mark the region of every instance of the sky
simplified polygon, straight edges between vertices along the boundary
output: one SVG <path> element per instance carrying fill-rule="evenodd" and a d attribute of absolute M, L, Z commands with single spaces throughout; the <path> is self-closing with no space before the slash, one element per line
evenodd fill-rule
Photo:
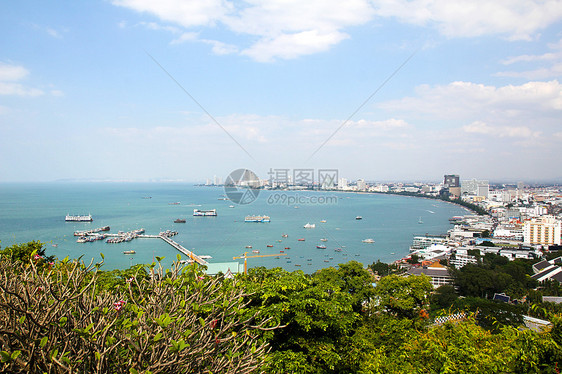
<path fill-rule="evenodd" d="M 562 1 L 544 0 L 247 0 L 176 0 L 32 1 L 0 1 L 0 182 L 75 180 L 154 181 L 171 180 L 200 182 L 215 175 L 225 178 L 233 170 L 246 167 L 266 179 L 270 170 L 337 169 L 340 177 L 373 181 L 440 181 L 444 174 L 459 174 L 462 179 L 487 179 L 493 181 L 562 181 Z"/>

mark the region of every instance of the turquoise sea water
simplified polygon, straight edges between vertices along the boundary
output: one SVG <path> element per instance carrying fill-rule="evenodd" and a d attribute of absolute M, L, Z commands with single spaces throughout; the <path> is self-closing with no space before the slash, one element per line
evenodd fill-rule
<path fill-rule="evenodd" d="M 100 253 L 105 255 L 105 269 L 124 268 L 137 263 L 151 263 L 155 256 L 165 256 L 164 264 L 169 265 L 178 252 L 159 239 L 136 239 L 128 243 L 110 244 L 101 241 L 77 244 L 72 232 L 109 225 L 112 233 L 144 228 L 147 234 L 155 234 L 168 228 L 180 232 L 173 239 L 199 255 L 212 255 L 210 262 L 230 262 L 245 251 L 247 244 L 262 254 L 275 254 L 282 250 L 289 256 L 279 258 L 269 257 L 248 259 L 249 266 L 282 267 L 288 270 L 301 269 L 308 272 L 356 259 L 366 265 L 378 260 L 390 262 L 407 254 L 414 235 L 433 234 L 444 234 L 450 227 L 448 219 L 455 215 L 466 214 L 466 210 L 456 205 L 434 200 L 389 195 L 301 191 L 261 191 L 256 201 L 245 206 L 219 199 L 225 194 L 221 187 L 199 187 L 188 184 L 156 183 L 46 183 L 42 184 L 0 184 L 0 246 L 39 240 L 47 244 L 47 252 L 61 259 L 65 257 L 101 260 Z M 63 221 L 66 214 L 79 215 L 92 213 L 94 221 L 90 223 L 72 223 Z M 270 215 L 271 223 L 244 223 L 245 215 Z M 192 217 L 193 208 L 218 210 L 218 217 Z M 177 218 L 184 218 L 188 221 L 184 224 L 172 222 Z M 316 224 L 314 229 L 302 228 L 305 223 Z M 134 255 L 123 255 L 124 250 L 136 250 Z M 361 243 L 366 238 L 375 239 L 373 244 Z M 326 249 L 315 248 L 320 244 L 327 245 Z M 355 216 L 362 216 L 363 220 L 356 220 Z M 282 238 L 282 234 L 288 234 L 288 238 Z M 337 253 L 334 248 L 343 248 Z"/>

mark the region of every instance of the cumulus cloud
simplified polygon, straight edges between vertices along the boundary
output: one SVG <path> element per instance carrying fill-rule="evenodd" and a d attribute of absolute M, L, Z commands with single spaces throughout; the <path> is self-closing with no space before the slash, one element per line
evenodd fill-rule
<path fill-rule="evenodd" d="M 392 18 L 404 23 L 433 28 L 448 37 L 475 37 L 485 35 L 500 35 L 512 40 L 531 40 L 541 30 L 562 19 L 562 8 L 558 0 L 496 0 L 348 0 L 343 2 L 338 0 L 250 0 L 243 2 L 232 2 L 225 0 L 164 0 L 156 2 L 148 0 L 114 0 L 113 4 L 156 16 L 162 20 L 185 28 L 225 26 L 238 35 L 249 35 L 257 37 L 249 45 L 229 47 L 228 52 L 236 51 L 257 61 L 268 62 L 277 59 L 292 59 L 304 55 L 326 51 L 349 37 L 344 29 L 384 18 Z M 215 53 L 225 53 L 224 49 L 213 44 Z"/>
<path fill-rule="evenodd" d="M 540 30 L 559 20 L 562 16 L 562 8 L 557 0 L 544 1 L 528 0 L 498 0 L 494 1 L 480 0 L 375 0 L 374 4 L 377 9 L 377 15 L 383 17 L 393 17 L 403 22 L 423 26 L 432 26 L 436 28 L 444 35 L 450 37 L 473 37 L 491 34 L 505 35 L 508 39 L 517 40 L 530 40 Z"/>

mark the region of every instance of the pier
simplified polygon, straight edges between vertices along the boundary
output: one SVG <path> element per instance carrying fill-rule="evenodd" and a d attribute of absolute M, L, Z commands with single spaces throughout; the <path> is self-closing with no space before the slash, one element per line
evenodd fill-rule
<path fill-rule="evenodd" d="M 112 234 L 108 233 L 103 235 L 103 238 L 108 237 L 107 243 L 119 243 L 125 241 L 130 241 L 136 238 L 159 238 L 180 252 L 184 254 L 192 261 L 196 262 L 201 265 L 208 265 L 207 261 L 173 240 L 169 237 L 176 235 L 177 232 L 168 230 L 157 235 L 144 234 L 144 229 L 137 230 L 134 230 L 130 232 L 120 232 L 116 234 Z M 91 231 L 81 232 L 83 238 L 92 236 L 93 237 L 101 237 L 97 230 L 89 230 Z"/>

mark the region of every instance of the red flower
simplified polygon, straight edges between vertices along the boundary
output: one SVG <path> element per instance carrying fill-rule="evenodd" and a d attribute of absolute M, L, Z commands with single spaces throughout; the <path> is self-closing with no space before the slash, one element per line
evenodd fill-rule
<path fill-rule="evenodd" d="M 43 258 L 43 257 L 37 254 L 34 254 L 33 259 L 34 260 L 38 260 Z"/>

